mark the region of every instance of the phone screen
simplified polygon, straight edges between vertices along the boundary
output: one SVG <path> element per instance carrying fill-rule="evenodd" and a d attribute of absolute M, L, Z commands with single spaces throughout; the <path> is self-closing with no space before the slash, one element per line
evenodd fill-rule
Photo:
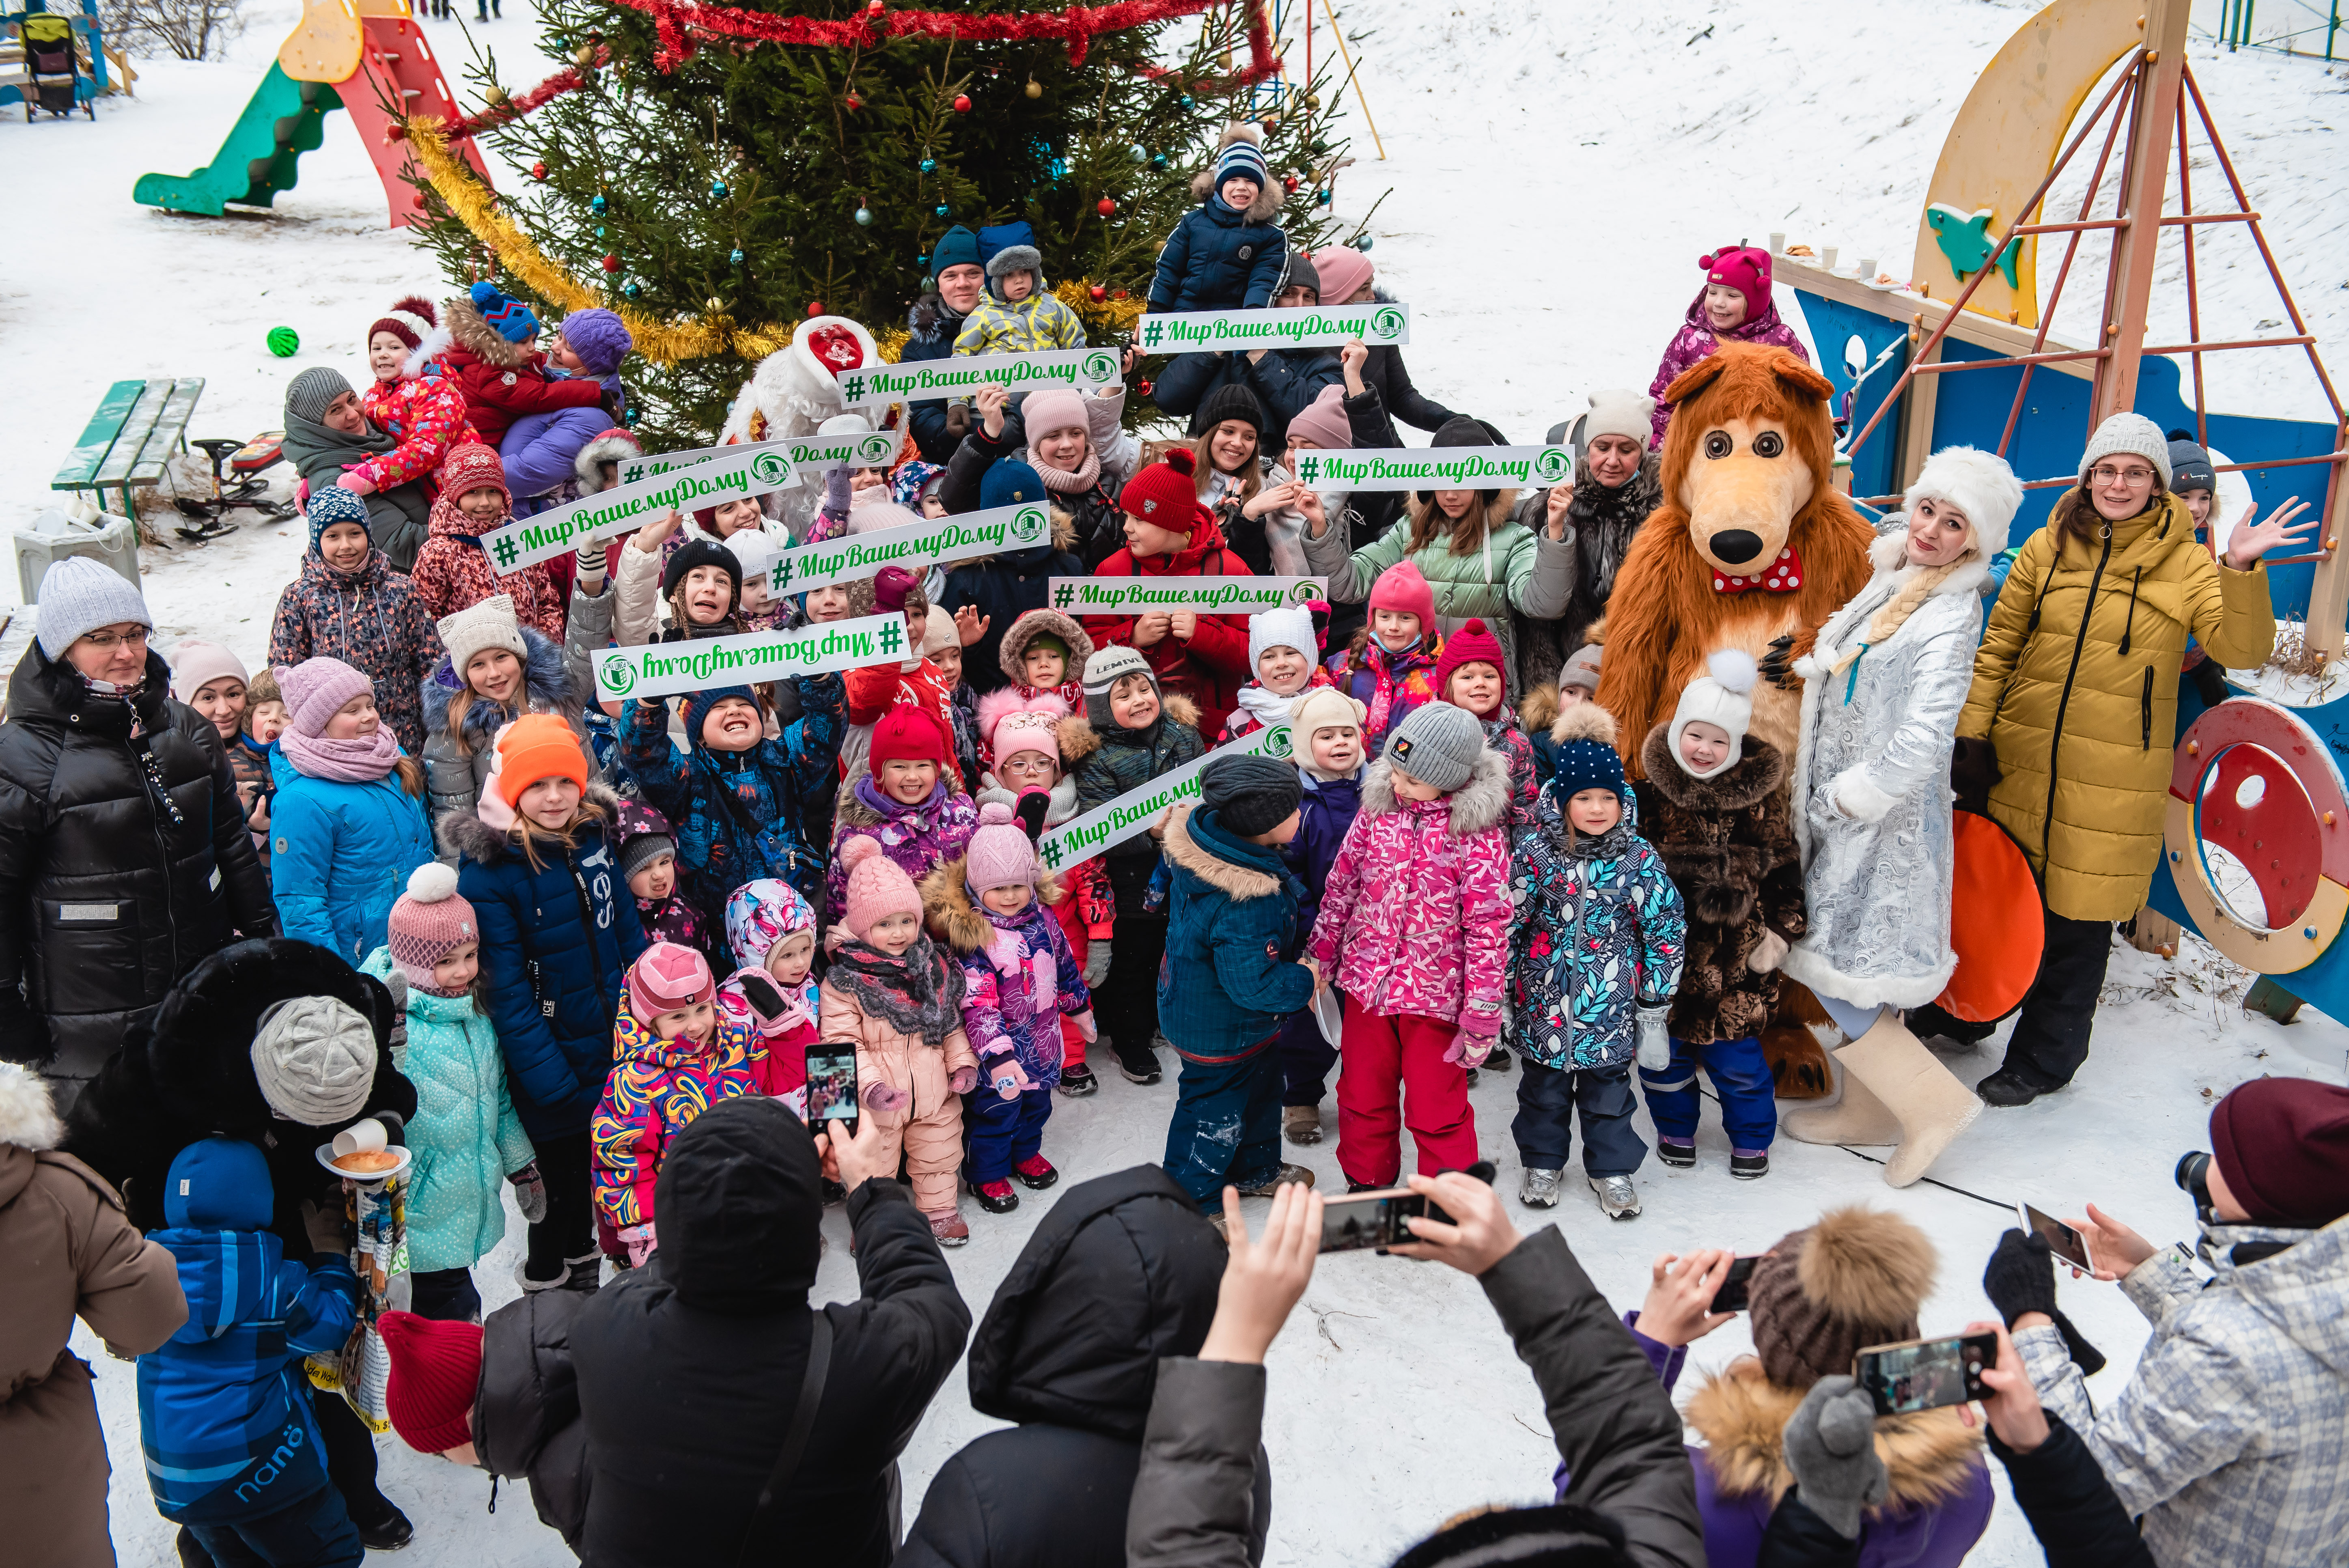
<path fill-rule="evenodd" d="M 808 1119 L 812 1130 L 823 1130 L 823 1123 L 829 1120 L 847 1123 L 842 1130 L 854 1137 L 859 1115 L 855 1051 L 852 1049 L 838 1050 L 810 1049 L 806 1055 Z"/>
<path fill-rule="evenodd" d="M 1319 1249 L 1321 1253 L 1383 1248 L 1416 1240 L 1404 1222 L 1411 1217 L 1431 1217 L 1427 1198 L 1403 1188 L 1334 1197 L 1326 1202 Z"/>
<path fill-rule="evenodd" d="M 1855 1376 L 1859 1386 L 1869 1394 L 1878 1417 L 1913 1413 L 1983 1398 L 1981 1372 L 1996 1362 L 1997 1342 L 1995 1335 L 1946 1336 L 1865 1348 L 1856 1357 Z"/>
<path fill-rule="evenodd" d="M 1733 1260 L 1708 1310 L 1713 1314 L 1735 1313 L 1747 1309 L 1750 1278 L 1760 1259 L 1756 1256 L 1742 1256 Z"/>
<path fill-rule="evenodd" d="M 2026 1234 L 2036 1234 L 2045 1238 L 2054 1255 L 2085 1272 L 2094 1272 L 2085 1237 L 2075 1229 L 2027 1204 L 2018 1203 L 2017 1210 Z"/>

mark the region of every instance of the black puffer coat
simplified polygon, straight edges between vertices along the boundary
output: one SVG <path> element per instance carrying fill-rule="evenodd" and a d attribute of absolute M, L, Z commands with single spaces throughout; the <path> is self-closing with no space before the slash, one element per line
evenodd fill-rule
<path fill-rule="evenodd" d="M 806 1563 L 837 1568 L 880 1568 L 891 1559 L 889 1501 L 893 1465 L 964 1347 L 971 1320 L 927 1223 L 896 1181 L 865 1181 L 847 1199 L 862 1298 L 821 1307 L 832 1324 L 831 1358 L 818 1413 L 794 1478 L 776 1493 L 743 1551 L 757 1499 L 782 1447 L 802 1387 L 812 1331 L 807 1296 L 818 1266 L 822 1177 L 812 1137 L 780 1101 L 758 1096 L 723 1101 L 700 1116 L 670 1145 L 656 1185 L 660 1246 L 656 1265 L 634 1271 L 594 1296 L 571 1332 L 573 1354 L 594 1474 L 583 1555 L 601 1566 Z"/>
<path fill-rule="evenodd" d="M 1158 1166 L 1148 1165 L 1086 1181 L 1063 1195 L 1030 1236 L 973 1337 L 969 1360 L 970 1402 L 980 1413 L 1021 1424 L 978 1438 L 949 1459 L 935 1477 L 897 1561 L 901 1568 L 1005 1568 L 1047 1563 L 1065 1568 L 1123 1568 L 1128 1506 L 1162 1357 L 1195 1357 L 1214 1315 L 1227 1251 L 1183 1190 Z M 1256 1450 L 1251 1562 L 1260 1562 L 1271 1511 L 1268 1462 L 1260 1444 Z"/>
<path fill-rule="evenodd" d="M 299 1208 L 306 1198 L 340 1209 L 339 1179 L 316 1161 L 315 1149 L 361 1118 L 388 1110 L 406 1121 L 417 1111 L 415 1088 L 395 1067 L 388 1039 L 397 1014 L 386 987 L 320 946 L 293 939 L 273 938 L 235 943 L 199 964 L 165 998 L 150 1021 L 135 1025 L 72 1109 L 66 1148 L 123 1191 L 131 1222 L 143 1230 L 163 1225 L 163 1185 L 171 1162 L 187 1145 L 214 1135 L 238 1139 L 264 1149 L 274 1191 L 274 1231 L 287 1242 L 289 1257 L 310 1254 Z M 316 1128 L 281 1119 L 264 1099 L 252 1067 L 251 1047 L 264 1011 L 279 1001 L 307 995 L 339 998 L 372 1022 L 377 1048 L 376 1078 L 358 1115 Z"/>
<path fill-rule="evenodd" d="M 950 615 L 965 604 L 973 606 L 988 625 L 979 640 L 964 650 L 963 680 L 978 696 L 1010 684 L 1000 665 L 1001 641 L 1013 624 L 1028 611 L 1047 608 L 1047 589 L 1050 578 L 1084 576 L 1091 569 L 1071 550 L 1075 537 L 1072 525 L 1056 505 L 1050 538 L 1047 543 L 957 564 L 947 572 L 945 589 L 935 603 Z"/>
<path fill-rule="evenodd" d="M 559 1290 L 527 1293 L 485 1318 L 481 1372 L 472 1419 L 474 1447 L 484 1469 L 503 1480 L 528 1480 L 537 1516 L 576 1551 L 582 1545 L 591 1477 L 570 1343 L 574 1321 L 590 1298 L 583 1293 Z"/>
<path fill-rule="evenodd" d="M 236 934 L 274 936 L 279 925 L 228 762 L 212 724 L 169 696 L 169 669 L 150 650 L 136 715 L 144 736 L 132 739 L 132 704 L 93 696 L 70 665 L 51 662 L 36 641 L 13 675 L 0 741 L 0 1057 L 44 1066 L 64 1110 L 134 1022 L 151 1014 L 176 981 Z"/>

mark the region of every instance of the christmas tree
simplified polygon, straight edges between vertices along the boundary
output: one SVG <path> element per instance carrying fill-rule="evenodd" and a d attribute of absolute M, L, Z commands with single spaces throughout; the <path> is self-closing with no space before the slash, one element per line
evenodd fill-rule
<path fill-rule="evenodd" d="M 1206 11 L 1183 0 L 1142 0 L 1143 22 L 1072 43 L 1011 0 L 965 0 L 932 23 L 853 0 L 802 0 L 766 13 L 701 5 L 684 26 L 657 0 L 543 0 L 544 51 L 578 60 L 580 84 L 481 134 L 492 149 L 533 172 L 526 190 L 500 193 L 500 209 L 548 258 L 633 314 L 660 321 L 718 317 L 783 332 L 811 314 L 843 314 L 865 323 L 887 348 L 901 338 L 905 311 L 924 287 L 929 247 L 947 227 L 1025 220 L 1034 226 L 1050 284 L 1077 308 L 1094 344 L 1123 343 L 1166 235 L 1194 201 L 1189 182 L 1232 119 L 1259 120 L 1269 166 L 1288 189 L 1282 216 L 1293 248 L 1313 249 L 1336 237 L 1328 192 L 1346 150 L 1330 124 L 1338 96 L 1328 83 L 1249 82 L 1249 24 L 1263 9 L 1231 0 Z M 632 367 L 637 428 L 657 449 L 712 441 L 750 364 L 730 353 Z M 429 191 L 436 219 L 422 234 L 460 282 L 483 277 L 544 304 Z M 468 74 L 487 103 L 508 101 L 491 57 Z M 826 31 L 863 40 L 838 46 L 767 40 Z M 958 25 L 1024 35 L 978 39 L 934 34 Z"/>

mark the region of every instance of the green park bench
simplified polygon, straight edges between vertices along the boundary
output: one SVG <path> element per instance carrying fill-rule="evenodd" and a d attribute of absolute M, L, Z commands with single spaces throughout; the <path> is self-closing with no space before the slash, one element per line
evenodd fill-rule
<path fill-rule="evenodd" d="M 159 484 L 170 457 L 186 449 L 185 430 L 206 383 L 201 378 L 119 380 L 107 393 L 52 482 L 53 490 L 97 490 L 101 508 L 108 491 L 118 493 L 123 515 L 135 515 L 131 491 Z"/>

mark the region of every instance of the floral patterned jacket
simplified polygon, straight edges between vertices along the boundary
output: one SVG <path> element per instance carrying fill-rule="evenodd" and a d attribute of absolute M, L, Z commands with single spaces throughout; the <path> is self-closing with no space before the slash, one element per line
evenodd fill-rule
<path fill-rule="evenodd" d="M 454 447 L 480 441 L 470 421 L 466 401 L 460 388 L 437 373 L 419 377 L 403 376 L 393 381 L 373 380 L 360 399 L 368 421 L 397 438 L 395 449 L 359 466 L 355 471 L 364 474 L 379 489 L 431 478 Z"/>
<path fill-rule="evenodd" d="M 1636 797 L 1624 795 L 1624 819 L 1603 835 L 1579 835 L 1570 847 L 1556 784 L 1541 790 L 1530 822 L 1516 831 L 1508 887 L 1514 908 L 1508 936 L 1509 1046 L 1529 1059 L 1558 1071 L 1615 1067 L 1635 1055 L 1637 1009 L 1668 1003 L 1679 986 L 1687 929 L 1682 903 L 1659 853 L 1639 835 Z"/>
<path fill-rule="evenodd" d="M 624 1004 L 615 1023 L 615 1063 L 590 1125 L 595 1204 L 598 1219 L 614 1231 L 653 1221 L 656 1181 L 667 1143 L 713 1104 L 724 1099 L 759 1092 L 758 1068 L 763 1064 L 765 1047 L 750 1029 L 730 1021 L 718 1024 L 710 1046 L 698 1048 L 687 1040 L 657 1038 Z"/>

